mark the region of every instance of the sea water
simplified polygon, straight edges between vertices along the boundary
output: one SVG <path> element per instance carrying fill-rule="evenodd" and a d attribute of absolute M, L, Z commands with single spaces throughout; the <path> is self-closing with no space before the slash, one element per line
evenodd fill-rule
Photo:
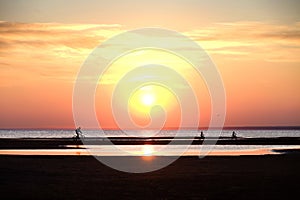
<path fill-rule="evenodd" d="M 196 136 L 200 136 L 202 130 L 181 130 L 177 131 L 171 130 L 162 130 L 158 132 L 149 130 L 135 131 L 109 130 L 100 131 L 98 130 L 87 130 L 81 129 L 85 137 L 100 137 L 104 135 L 107 137 L 124 137 L 128 136 L 153 137 L 173 137 L 180 132 L 180 136 L 192 137 Z M 263 138 L 286 137 L 300 137 L 300 129 L 233 129 L 227 130 L 211 130 L 207 131 L 203 130 L 204 135 L 213 137 L 218 136 L 231 137 L 232 131 L 236 132 L 238 137 L 253 138 Z M 74 136 L 75 132 L 74 130 L 0 130 L 0 138 L 70 138 Z"/>

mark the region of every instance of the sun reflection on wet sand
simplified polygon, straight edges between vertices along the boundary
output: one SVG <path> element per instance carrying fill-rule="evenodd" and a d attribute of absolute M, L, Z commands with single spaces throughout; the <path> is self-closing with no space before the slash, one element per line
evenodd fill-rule
<path fill-rule="evenodd" d="M 153 155 L 154 151 L 153 148 L 153 144 L 152 146 L 150 145 L 143 145 L 142 149 L 143 155 L 141 158 L 146 161 L 151 161 L 156 157 L 154 156 Z"/>
<path fill-rule="evenodd" d="M 153 152 L 153 146 L 149 145 L 143 145 L 142 150 L 144 156 L 152 156 Z"/>
<path fill-rule="evenodd" d="M 156 156 L 177 156 L 180 151 L 181 145 L 174 145 L 174 148 L 166 150 L 162 150 L 162 145 L 119 145 L 119 151 L 115 151 L 115 146 L 106 145 L 102 145 L 76 146 L 78 148 L 72 149 L 68 149 L 76 147 L 71 145 L 70 145 L 65 147 L 67 149 L 8 149 L 0 150 L 0 155 L 49 155 L 82 156 L 89 156 L 93 155 L 102 156 L 137 156 L 148 157 L 147 161 L 148 160 Z M 268 155 L 281 154 L 285 152 L 273 151 L 276 150 L 283 150 L 300 149 L 300 145 L 295 145 L 293 146 L 263 146 L 259 148 L 255 147 L 249 148 L 239 146 L 229 147 L 217 147 L 207 154 L 209 156 L 230 156 L 253 155 Z M 201 155 L 200 146 L 194 145 L 187 150 L 182 156 L 197 156 Z"/>

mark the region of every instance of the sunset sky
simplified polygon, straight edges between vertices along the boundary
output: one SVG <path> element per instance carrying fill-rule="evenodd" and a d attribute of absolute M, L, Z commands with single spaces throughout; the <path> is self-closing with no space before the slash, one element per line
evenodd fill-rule
<path fill-rule="evenodd" d="M 154 0 L 150 1 L 142 0 L 94 0 L 80 1 L 46 0 L 42 1 L 34 0 L 0 0 L 0 89 L 1 93 L 0 106 L 0 128 L 74 128 L 72 109 L 72 95 L 75 80 L 80 68 L 90 53 L 100 44 L 111 37 L 129 30 L 146 27 L 158 27 L 177 31 L 197 42 L 208 53 L 220 72 L 226 92 L 227 106 L 225 126 L 300 126 L 300 120 L 300 5 L 300 0 L 239 0 L 213 0 L 209 1 L 195 0 L 168 0 L 164 1 Z M 155 87 L 146 87 L 135 93 L 128 105 L 132 106 L 133 118 L 144 123 L 141 116 L 148 112 L 153 102 L 158 101 L 164 106 L 169 107 L 172 118 L 167 120 L 167 126 L 172 127 L 178 125 L 178 109 L 171 109 L 172 102 L 176 106 L 176 99 L 157 86 Z M 117 128 L 107 106 L 110 99 L 104 92 L 113 86 L 119 75 L 113 67 L 106 73 L 96 94 L 96 107 L 100 123 L 103 128 Z M 200 105 L 202 115 L 200 125 L 207 126 L 210 118 L 209 95 L 202 84 L 200 83 L 198 97 L 202 97 Z M 134 54 L 114 64 L 116 66 L 136 60 Z M 188 73 L 181 64 L 182 75 L 193 81 Z M 152 52 L 144 52 L 144 57 L 159 56 Z M 167 56 L 162 56 L 166 59 L 177 59 Z"/>

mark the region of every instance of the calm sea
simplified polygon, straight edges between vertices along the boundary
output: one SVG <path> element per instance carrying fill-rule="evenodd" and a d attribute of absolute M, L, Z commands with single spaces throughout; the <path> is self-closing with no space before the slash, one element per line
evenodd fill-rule
<path fill-rule="evenodd" d="M 73 137 L 75 133 L 74 130 L 0 130 L 0 138 L 64 138 Z M 238 137 L 257 138 L 262 138 L 267 137 L 265 138 L 280 137 L 300 137 L 300 129 L 239 129 L 234 130 L 236 132 Z M 147 137 L 151 136 L 153 137 L 158 136 L 173 137 L 177 132 L 170 130 L 163 130 L 155 134 L 151 131 L 128 131 L 124 132 L 120 130 L 106 130 L 104 132 L 106 137 L 111 137 L 118 136 L 116 137 L 129 136 L 134 136 Z M 233 130 L 225 130 L 220 131 L 214 130 L 207 131 L 203 130 L 205 136 L 218 136 L 221 132 L 221 136 L 231 136 Z M 200 136 L 200 131 L 190 130 L 180 130 L 181 134 L 187 137 Z M 85 137 L 93 137 L 102 136 L 98 130 L 83 130 L 82 131 Z"/>

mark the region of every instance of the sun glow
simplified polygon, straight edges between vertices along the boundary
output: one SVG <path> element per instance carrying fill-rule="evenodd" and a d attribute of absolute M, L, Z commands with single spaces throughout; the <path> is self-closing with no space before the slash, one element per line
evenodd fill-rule
<path fill-rule="evenodd" d="M 142 87 L 135 91 L 133 95 L 131 97 L 129 102 L 130 110 L 134 113 L 141 115 L 145 115 L 145 114 L 149 113 L 154 106 L 160 106 L 166 110 L 170 109 L 176 105 L 177 100 L 175 96 L 166 88 L 162 86 L 158 85 L 147 85 Z"/>
<path fill-rule="evenodd" d="M 96 97 L 97 101 L 97 106 L 99 122 L 104 124 L 115 117 L 109 111 L 114 109 L 116 114 L 123 117 L 127 116 L 130 120 L 126 121 L 126 127 L 129 129 L 157 129 L 169 127 L 176 127 L 180 125 L 181 121 L 181 110 L 180 99 L 186 96 L 190 86 L 196 96 L 204 102 L 202 105 L 209 105 L 209 95 L 205 83 L 192 65 L 181 57 L 170 52 L 157 49 L 144 49 L 142 50 L 135 50 L 123 55 L 112 62 L 99 81 Z M 187 80 L 188 85 L 182 80 Z M 108 98 L 102 98 L 105 94 Z M 114 105 L 110 104 L 114 101 Z M 175 73 L 169 73 L 171 71 Z"/>
<path fill-rule="evenodd" d="M 177 99 L 175 95 L 170 91 L 166 88 L 160 85 L 150 84 L 151 85 L 146 85 L 139 88 L 131 95 L 129 102 L 129 112 L 131 116 L 133 121 L 138 125 L 144 127 L 150 125 L 150 124 L 154 118 L 160 121 L 164 121 L 169 113 L 171 116 L 175 115 L 170 113 L 177 109 L 178 105 Z"/>
<path fill-rule="evenodd" d="M 142 103 L 147 106 L 151 106 L 154 105 L 155 101 L 155 97 L 154 94 L 148 93 L 144 94 L 143 95 L 141 98 Z"/>
<path fill-rule="evenodd" d="M 142 152 L 144 156 L 152 156 L 153 152 L 154 152 L 153 147 L 148 145 L 144 145 L 142 149 Z"/>

